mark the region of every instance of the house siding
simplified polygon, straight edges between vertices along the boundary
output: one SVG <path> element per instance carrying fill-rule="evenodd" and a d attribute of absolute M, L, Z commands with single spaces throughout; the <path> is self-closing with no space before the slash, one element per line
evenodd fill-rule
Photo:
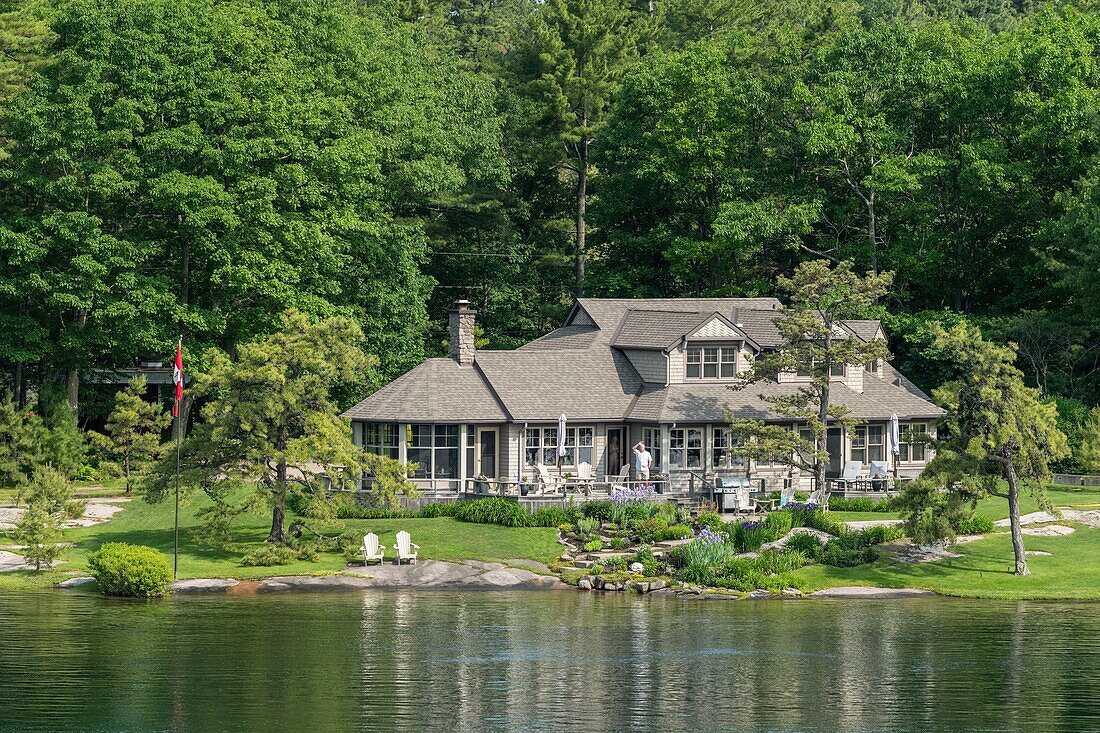
<path fill-rule="evenodd" d="M 701 339 L 724 340 L 734 341 L 735 340 L 742 340 L 742 336 L 738 334 L 719 318 L 715 317 L 703 325 L 692 334 L 688 339 Z"/>
<path fill-rule="evenodd" d="M 685 352 L 682 343 L 669 351 L 669 361 L 668 382 L 671 384 L 680 384 L 684 383 L 685 377 Z"/>

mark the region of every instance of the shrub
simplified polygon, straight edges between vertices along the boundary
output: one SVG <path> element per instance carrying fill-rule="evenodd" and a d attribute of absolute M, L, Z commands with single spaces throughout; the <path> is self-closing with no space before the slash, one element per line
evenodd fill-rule
<path fill-rule="evenodd" d="M 459 503 L 447 503 L 432 502 L 423 505 L 419 513 L 422 518 L 454 517 L 459 507 Z"/>
<path fill-rule="evenodd" d="M 610 500 L 603 499 L 589 501 L 581 505 L 581 511 L 584 517 L 595 519 L 601 521 L 610 521 L 614 505 Z"/>
<path fill-rule="evenodd" d="M 803 526 L 813 528 L 837 536 L 843 534 L 845 530 L 843 523 L 831 517 L 822 508 L 809 504 L 799 504 L 791 503 L 783 510 L 790 513 L 792 521 L 792 527 L 798 527 Z"/>
<path fill-rule="evenodd" d="M 595 552 L 601 550 L 603 546 L 602 540 L 598 539 L 594 539 L 587 542 L 581 548 L 586 552 Z"/>
<path fill-rule="evenodd" d="M 870 527 L 864 529 L 855 534 L 859 536 L 865 546 L 875 545 L 899 539 L 904 536 L 904 532 L 900 526 L 883 525 Z"/>
<path fill-rule="evenodd" d="M 454 516 L 459 520 L 473 523 L 492 524 L 513 527 L 523 527 L 532 526 L 533 518 L 515 502 L 501 497 L 492 497 L 470 501 L 464 501 L 459 503 Z"/>
<path fill-rule="evenodd" d="M 617 537 L 611 540 L 611 548 L 617 550 L 625 548 L 629 545 L 629 539 L 622 537 Z"/>
<path fill-rule="evenodd" d="M 641 543 L 647 544 L 662 540 L 669 529 L 669 525 L 665 519 L 660 517 L 654 517 L 645 519 L 637 524 L 634 529 L 634 536 L 637 541 Z"/>
<path fill-rule="evenodd" d="M 954 529 L 957 534 L 964 535 L 986 534 L 994 531 L 995 526 L 992 520 L 987 517 L 979 515 L 972 515 L 968 517 L 960 517 L 955 523 Z"/>
<path fill-rule="evenodd" d="M 661 539 L 666 540 L 685 539 L 692 536 L 693 533 L 691 527 L 683 524 L 668 526 Z"/>
<path fill-rule="evenodd" d="M 815 561 L 819 561 L 823 550 L 823 546 L 819 539 L 815 536 L 810 534 L 797 534 L 788 539 L 784 546 L 784 550 L 800 552 L 809 558 Z"/>
<path fill-rule="evenodd" d="M 738 524 L 736 528 L 735 544 L 740 552 L 754 552 L 764 543 L 772 539 L 766 522 L 746 521 Z"/>
<path fill-rule="evenodd" d="M 852 548 L 838 539 L 829 541 L 826 545 L 822 553 L 821 561 L 825 564 L 836 567 L 852 567 L 873 562 L 877 559 L 877 552 L 870 547 Z"/>
<path fill-rule="evenodd" d="M 258 547 L 245 554 L 241 561 L 242 566 L 272 566 L 288 564 L 296 559 L 298 555 L 294 548 L 282 544 L 265 542 Z"/>
<path fill-rule="evenodd" d="M 643 564 L 643 574 L 648 577 L 656 576 L 658 569 L 658 565 L 657 560 L 652 550 L 649 546 L 644 545 L 639 547 L 632 562 L 637 562 Z"/>
<path fill-rule="evenodd" d="M 585 517 L 577 521 L 577 532 L 580 537 L 588 537 L 597 533 L 600 527 L 600 523 L 598 519 Z"/>
<path fill-rule="evenodd" d="M 765 519 L 765 523 L 767 527 L 769 536 L 769 541 L 775 541 L 785 536 L 792 528 L 792 524 L 793 520 L 790 512 L 770 512 Z"/>
<path fill-rule="evenodd" d="M 576 506 L 572 506 L 567 509 L 556 507 L 543 507 L 533 514 L 533 519 L 535 526 L 546 527 L 555 527 L 565 524 L 573 524 L 583 517 L 580 510 Z"/>
<path fill-rule="evenodd" d="M 705 528 L 717 531 L 724 529 L 726 523 L 719 514 L 711 512 L 699 515 L 695 522 L 696 528 L 700 530 Z"/>
<path fill-rule="evenodd" d="M 102 592 L 109 595 L 136 597 L 154 597 L 164 595 L 172 579 L 172 570 L 164 556 L 154 548 L 124 543 L 106 543 L 88 556 L 88 566 Z"/>
<path fill-rule="evenodd" d="M 781 551 L 777 550 L 768 550 L 761 552 L 755 562 L 757 569 L 764 573 L 773 575 L 790 572 L 809 564 L 809 557 L 797 550 L 785 550 Z"/>
<path fill-rule="evenodd" d="M 628 524 L 641 522 L 649 518 L 656 508 L 656 505 L 649 503 L 628 503 L 613 505 L 611 516 L 611 521 L 617 524 Z"/>

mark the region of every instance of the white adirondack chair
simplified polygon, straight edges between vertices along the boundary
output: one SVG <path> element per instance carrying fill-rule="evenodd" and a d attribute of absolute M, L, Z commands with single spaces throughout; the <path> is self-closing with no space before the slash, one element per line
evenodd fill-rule
<path fill-rule="evenodd" d="M 373 533 L 369 533 L 363 537 L 363 545 L 364 563 L 369 565 L 372 561 L 376 560 L 380 563 L 384 561 L 384 546 L 380 545 L 378 536 Z"/>
<path fill-rule="evenodd" d="M 622 468 L 619 474 L 611 479 L 610 488 L 612 491 L 626 488 L 629 480 L 630 469 L 629 464 L 625 464 Z"/>
<path fill-rule="evenodd" d="M 779 507 L 781 508 L 792 502 L 794 500 L 795 490 L 793 479 L 785 482 L 780 494 Z"/>
<path fill-rule="evenodd" d="M 398 565 L 403 561 L 416 562 L 419 546 L 411 542 L 410 534 L 406 531 L 402 530 L 396 534 L 396 544 L 392 547 L 396 550 Z"/>
<path fill-rule="evenodd" d="M 807 503 L 827 509 L 827 494 L 824 489 L 817 489 L 811 493 L 807 501 Z"/>
<path fill-rule="evenodd" d="M 551 474 L 547 466 L 541 463 L 536 465 L 537 477 L 543 493 L 548 492 L 556 493 L 562 485 L 558 477 Z"/>

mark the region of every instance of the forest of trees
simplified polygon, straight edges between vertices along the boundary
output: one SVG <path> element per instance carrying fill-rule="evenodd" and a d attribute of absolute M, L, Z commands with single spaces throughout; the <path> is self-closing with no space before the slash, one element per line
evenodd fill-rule
<path fill-rule="evenodd" d="M 446 311 L 458 296 L 476 305 L 487 347 L 513 348 L 559 324 L 574 296 L 768 295 L 805 259 L 851 260 L 859 271 L 897 273 L 892 292 L 881 309 L 900 367 L 927 389 L 952 378 L 952 364 L 935 350 L 928 324 L 970 322 L 995 341 L 1019 343 L 1018 366 L 1047 399 L 1055 400 L 1071 444 L 1100 390 L 1100 4 L 997 0 L 0 0 L 0 387 L 22 404 L 50 391 L 78 404 L 82 370 L 132 365 L 140 355 L 169 355 L 182 332 L 189 362 L 200 369 L 211 346 L 229 353 L 275 329 L 284 310 L 350 318 L 361 327 L 375 360 L 345 396 L 355 399 L 445 348 Z"/>

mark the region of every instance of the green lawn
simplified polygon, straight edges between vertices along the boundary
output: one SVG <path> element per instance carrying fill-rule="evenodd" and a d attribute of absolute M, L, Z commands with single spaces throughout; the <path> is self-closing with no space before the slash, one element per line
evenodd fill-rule
<path fill-rule="evenodd" d="M 1050 552 L 1051 556 L 1029 556 L 1028 561 L 1032 575 L 1018 578 L 1012 574 L 1013 554 L 1008 532 L 999 532 L 979 541 L 958 546 L 956 550 L 962 557 L 932 563 L 909 565 L 883 558 L 873 564 L 854 568 L 840 568 L 818 565 L 803 568 L 796 573 L 806 584 L 806 590 L 816 590 L 828 587 L 855 585 L 868 585 L 895 588 L 921 588 L 947 595 L 1004 599 L 1081 599 L 1100 600 L 1100 529 L 1076 525 L 1077 532 L 1061 537 L 1024 536 L 1026 549 Z"/>
<path fill-rule="evenodd" d="M 1100 491 L 1093 487 L 1075 490 L 1061 487 L 1052 487 L 1046 492 L 1054 506 L 1071 507 L 1087 509 L 1100 507 Z M 1007 500 L 995 497 L 988 497 L 977 502 L 976 513 L 988 517 L 993 520 L 1007 518 L 1008 514 Z M 830 514 L 841 521 L 857 521 L 889 519 L 896 519 L 902 516 L 896 512 L 862 512 L 834 511 Z M 1040 509 L 1033 498 L 1025 492 L 1021 499 L 1021 513 L 1026 514 Z"/>
<path fill-rule="evenodd" d="M 420 547 L 420 557 L 445 560 L 475 559 L 489 561 L 528 559 L 550 562 L 560 555 L 561 547 L 556 540 L 556 530 L 549 528 L 513 528 L 465 523 L 449 518 L 432 519 L 368 520 L 346 520 L 342 528 L 365 532 L 373 530 L 388 547 L 393 545 L 397 531 L 405 528 Z M 0 573 L 0 589 L 49 586 L 74 574 L 84 573 L 87 554 L 106 542 L 125 542 L 156 547 L 170 557 L 173 544 L 173 504 L 168 502 L 153 506 L 136 497 L 110 521 L 93 527 L 67 530 L 64 538 L 76 545 L 64 553 L 64 563 L 54 570 L 38 573 L 23 571 Z M 239 564 L 243 555 L 265 539 L 270 527 L 270 515 L 248 514 L 239 518 L 234 528 L 234 548 L 224 552 L 203 546 L 192 539 L 191 532 L 198 524 L 195 511 L 206 504 L 206 497 L 199 495 L 181 507 L 180 578 L 216 577 L 257 578 L 275 575 L 337 573 L 345 569 L 346 562 L 342 555 L 326 553 L 316 562 L 301 561 L 274 567 L 247 567 Z M 336 534 L 342 529 L 335 524 L 316 527 L 327 534 Z M 0 533 L 0 546 L 11 541 Z"/>

